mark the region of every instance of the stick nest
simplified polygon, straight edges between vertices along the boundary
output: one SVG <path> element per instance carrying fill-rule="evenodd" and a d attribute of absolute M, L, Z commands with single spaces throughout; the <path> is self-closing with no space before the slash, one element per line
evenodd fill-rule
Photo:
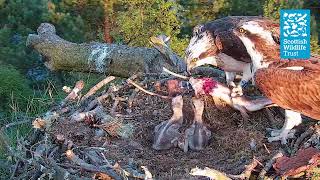
<path fill-rule="evenodd" d="M 190 169 L 197 167 L 209 167 L 221 171 L 227 174 L 240 174 L 246 170 L 247 165 L 255 159 L 255 168 L 251 168 L 249 175 L 256 178 L 266 162 L 282 149 L 289 153 L 306 141 L 300 140 L 298 145 L 295 144 L 296 140 L 292 140 L 286 148 L 277 143 L 268 143 L 265 137 L 267 136 L 266 128 L 274 126 L 281 129 L 283 116 L 277 108 L 270 109 L 277 120 L 271 124 L 264 110 L 250 114 L 250 121 L 243 121 L 240 113 L 229 108 L 227 109 L 217 109 L 211 97 L 205 97 L 206 106 L 203 118 L 206 125 L 213 132 L 213 137 L 208 147 L 202 151 L 185 153 L 177 148 L 161 151 L 152 150 L 153 130 L 155 126 L 171 117 L 172 112 L 170 99 L 147 95 L 125 81 L 119 85 L 112 84 L 102 92 L 89 96 L 84 99 L 77 98 L 54 107 L 39 120 L 32 135 L 19 143 L 20 152 L 11 152 L 17 163 L 17 167 L 13 171 L 13 177 L 24 179 L 37 178 L 49 178 L 63 179 L 67 177 L 71 179 L 87 178 L 102 179 L 148 179 L 156 177 L 158 179 L 201 179 L 201 177 L 189 175 Z M 184 129 L 188 128 L 193 120 L 191 96 L 187 94 L 184 97 Z M 136 77 L 135 82 L 143 82 L 143 88 L 154 91 L 154 79 Z M 302 125 L 298 130 L 300 134 L 305 130 L 306 126 Z M 275 171 L 270 170 L 267 175 L 275 175 Z M 167 96 L 165 88 L 161 94 Z M 43 119 L 51 126 L 44 125 Z M 51 119 L 53 113 L 59 114 Z"/>

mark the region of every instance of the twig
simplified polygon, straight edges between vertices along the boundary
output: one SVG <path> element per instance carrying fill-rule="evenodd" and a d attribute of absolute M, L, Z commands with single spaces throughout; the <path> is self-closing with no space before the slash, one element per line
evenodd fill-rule
<path fill-rule="evenodd" d="M 59 149 L 59 146 L 57 146 L 53 148 L 48 156 L 49 158 L 53 158 L 55 154 Z"/>
<path fill-rule="evenodd" d="M 104 161 L 99 155 L 96 151 L 92 150 L 91 151 L 85 152 L 85 155 L 90 159 L 90 163 L 91 161 L 95 166 L 99 166 L 103 164 Z M 110 165 L 109 167 L 111 167 Z"/>
<path fill-rule="evenodd" d="M 169 41 L 170 37 L 168 37 L 164 35 L 161 35 L 157 37 L 152 37 L 150 38 L 150 42 L 160 53 L 166 57 L 165 59 L 171 66 L 176 67 L 178 71 L 185 71 L 187 70 L 187 66 L 186 64 L 181 57 L 180 57 L 175 53 L 170 48 L 167 42 Z"/>
<path fill-rule="evenodd" d="M 5 131 L 3 130 L 6 129 L 12 126 L 15 126 L 27 123 L 31 122 L 29 118 L 28 120 L 19 121 L 8 123 L 10 124 L 7 124 L 1 128 L 1 131 Z"/>
<path fill-rule="evenodd" d="M 315 144 L 318 144 L 319 143 L 320 129 L 320 125 L 315 125 L 314 128 L 314 132 L 311 136 L 307 141 L 308 142 L 305 142 L 303 146 L 305 147 L 303 148 L 307 148 Z"/>
<path fill-rule="evenodd" d="M 271 104 L 264 107 L 267 107 L 265 108 L 276 107 L 281 107 L 279 105 L 275 104 Z M 261 97 L 263 97 L 262 95 Z"/>
<path fill-rule="evenodd" d="M 143 76 L 145 74 L 143 73 L 136 73 L 138 74 L 134 74 L 130 77 L 128 79 L 134 80 L 138 78 L 139 77 Z M 154 73 L 158 75 L 160 74 L 156 73 Z M 152 72 L 151 74 L 153 74 Z"/>
<path fill-rule="evenodd" d="M 61 179 L 79 179 L 81 178 L 74 175 L 71 175 L 65 168 L 59 167 L 61 166 L 70 168 L 68 167 L 70 166 L 66 166 L 62 164 L 57 164 L 52 158 L 48 158 L 48 165 L 52 167 L 56 172 L 56 178 Z M 82 178 L 81 179 L 88 180 L 92 179 L 90 178 L 80 177 Z"/>
<path fill-rule="evenodd" d="M 295 154 L 299 149 L 299 147 L 303 140 L 309 136 L 310 136 L 315 132 L 314 128 L 310 127 L 311 128 L 307 128 L 309 129 L 300 135 L 300 136 L 296 141 L 293 147 L 292 153 L 290 154 Z"/>
<path fill-rule="evenodd" d="M 12 175 L 10 176 L 10 180 L 13 179 L 14 179 L 14 177 L 18 168 L 20 161 L 21 160 L 18 160 L 15 165 L 13 172 L 12 170 Z"/>
<path fill-rule="evenodd" d="M 112 92 L 115 92 L 115 88 L 114 87 L 110 87 L 105 93 L 91 101 L 87 106 L 84 111 L 89 111 L 93 109 L 97 104 L 100 104 L 100 106 L 102 102 L 110 96 Z"/>
<path fill-rule="evenodd" d="M 65 106 L 66 103 L 70 100 L 74 100 L 79 97 L 78 93 L 84 88 L 84 81 L 80 80 L 81 81 L 76 82 L 76 84 L 72 91 L 69 94 L 65 99 L 61 101 L 60 105 L 61 107 Z"/>
<path fill-rule="evenodd" d="M 110 115 L 113 116 L 114 116 L 118 105 L 120 101 L 120 98 L 118 97 L 116 97 L 112 107 L 110 111 Z"/>
<path fill-rule="evenodd" d="M 252 172 L 259 163 L 260 165 L 260 162 L 254 158 L 252 162 L 248 165 L 245 166 L 245 170 L 239 175 L 226 175 L 229 177 L 233 179 L 249 179 L 251 175 Z"/>
<path fill-rule="evenodd" d="M 269 155 L 270 153 L 270 151 L 267 147 L 265 143 L 263 143 L 264 148 L 265 148 L 268 153 Z"/>
<path fill-rule="evenodd" d="M 81 101 L 82 101 L 88 98 L 88 97 L 93 95 L 94 94 L 101 88 L 107 84 L 115 79 L 115 77 L 113 76 L 108 76 L 108 77 L 101 81 L 90 89 L 82 98 Z"/>
<path fill-rule="evenodd" d="M 67 158 L 74 163 L 79 166 L 83 169 L 88 170 L 86 171 L 97 172 L 102 172 L 106 173 L 111 176 L 113 177 L 117 177 L 117 176 L 114 172 L 110 171 L 114 168 L 112 167 L 108 167 L 104 166 L 105 168 L 98 167 L 91 164 L 87 163 L 76 155 L 74 154 L 72 150 L 67 150 L 66 153 Z M 116 178 L 114 179 L 118 179 L 120 178 Z"/>
<path fill-rule="evenodd" d="M 127 82 L 131 84 L 140 90 L 146 93 L 147 94 L 154 96 L 156 96 L 166 99 L 172 99 L 172 97 L 160 95 L 149 91 L 147 90 L 146 90 L 134 82 L 130 79 L 128 79 Z"/>
<path fill-rule="evenodd" d="M 175 73 L 171 71 L 164 67 L 163 66 L 163 71 L 177 77 L 184 79 L 187 79 L 185 80 L 189 79 L 189 77 Z"/>
<path fill-rule="evenodd" d="M 31 122 L 28 120 L 24 120 L 26 121 L 19 121 L 10 123 L 5 126 L 3 126 L 0 130 L 0 141 L 1 143 L 4 147 L 7 152 L 12 156 L 18 159 L 23 162 L 24 162 L 28 161 L 18 153 L 15 152 L 13 148 L 9 145 L 7 138 L 5 134 L 5 129 L 10 127 L 12 126 L 19 125 L 24 123 Z"/>
<path fill-rule="evenodd" d="M 263 180 L 264 179 L 266 174 L 270 169 L 275 162 L 276 160 L 277 159 L 283 156 L 284 155 L 281 151 L 279 152 L 272 157 L 266 164 L 262 170 L 259 174 L 258 178 L 259 180 Z"/>
<path fill-rule="evenodd" d="M 105 153 L 100 152 L 99 154 L 103 157 L 103 159 L 107 166 L 111 166 L 111 164 L 106 158 L 104 154 Z"/>
<path fill-rule="evenodd" d="M 128 108 L 131 110 L 135 96 L 137 95 L 138 89 L 139 88 L 135 88 L 131 95 L 129 96 L 128 103 Z"/>
<path fill-rule="evenodd" d="M 87 118 L 91 118 L 94 117 L 99 118 L 96 116 L 99 116 L 100 117 L 105 115 L 106 113 L 103 106 L 97 106 L 96 108 L 90 111 L 84 112 L 76 112 L 72 114 L 70 119 L 71 119 L 72 122 L 79 122 L 83 121 Z"/>

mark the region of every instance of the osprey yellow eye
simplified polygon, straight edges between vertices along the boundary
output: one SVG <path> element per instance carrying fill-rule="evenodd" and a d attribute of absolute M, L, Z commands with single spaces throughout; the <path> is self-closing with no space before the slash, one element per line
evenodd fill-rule
<path fill-rule="evenodd" d="M 239 31 L 240 33 L 244 33 L 246 31 L 242 28 L 240 28 Z"/>
<path fill-rule="evenodd" d="M 197 60 L 197 58 L 195 58 L 191 60 L 193 61 L 191 62 L 195 63 Z"/>

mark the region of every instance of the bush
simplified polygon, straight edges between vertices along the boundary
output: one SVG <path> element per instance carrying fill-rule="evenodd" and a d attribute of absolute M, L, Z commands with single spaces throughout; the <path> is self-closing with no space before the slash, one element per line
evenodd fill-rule
<path fill-rule="evenodd" d="M 9 113 L 11 111 L 17 111 L 19 107 L 24 107 L 28 104 L 28 100 L 32 95 L 32 91 L 28 84 L 27 78 L 26 80 L 23 75 L 20 74 L 18 70 L 16 70 L 13 66 L 9 65 L 0 64 L 0 111 L 5 113 Z"/>

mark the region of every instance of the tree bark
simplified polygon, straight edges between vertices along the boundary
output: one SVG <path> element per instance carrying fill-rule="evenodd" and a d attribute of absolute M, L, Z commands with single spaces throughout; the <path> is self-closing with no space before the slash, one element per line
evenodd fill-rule
<path fill-rule="evenodd" d="M 104 22 L 104 39 L 106 43 L 112 43 L 113 40 L 112 39 L 111 34 L 110 36 L 111 28 L 111 24 L 109 20 L 109 16 L 107 15 L 105 15 Z"/>
<path fill-rule="evenodd" d="M 56 35 L 56 31 L 54 26 L 48 23 L 42 23 L 37 30 L 38 34 L 30 34 L 27 39 L 26 45 L 33 48 L 45 57 L 45 63 L 46 67 L 53 71 L 58 70 L 72 71 L 89 72 L 103 73 L 121 77 L 129 77 L 134 74 L 142 72 L 145 73 L 161 73 L 163 66 L 175 72 L 182 72 L 186 71 L 186 65 L 182 60 L 178 66 L 165 56 L 161 54 L 156 48 L 136 47 L 131 47 L 123 45 L 99 43 L 98 42 L 84 43 L 78 44 L 67 41 Z"/>
<path fill-rule="evenodd" d="M 112 26 L 110 19 L 110 11 L 109 13 L 108 8 L 110 8 L 108 3 L 109 3 L 109 0 L 105 0 L 104 3 L 104 39 L 106 43 L 112 43 L 112 38 L 110 34 L 111 30 L 111 24 Z M 110 3 L 112 3 L 111 1 Z"/>

